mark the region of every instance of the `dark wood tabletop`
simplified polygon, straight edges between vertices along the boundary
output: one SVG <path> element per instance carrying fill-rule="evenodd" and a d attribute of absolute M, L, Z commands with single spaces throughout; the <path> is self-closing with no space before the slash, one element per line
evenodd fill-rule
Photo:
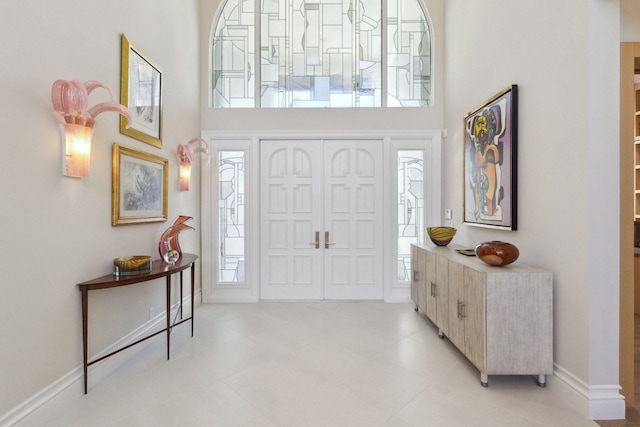
<path fill-rule="evenodd" d="M 156 259 L 152 261 L 151 271 L 148 273 L 143 273 L 135 275 L 119 276 L 113 274 L 109 274 L 80 283 L 77 285 L 82 289 L 90 290 L 103 289 L 134 284 L 159 278 L 166 277 L 167 273 L 174 273 L 182 271 L 190 267 L 199 256 L 185 253 L 177 262 L 172 265 L 160 259 Z"/>

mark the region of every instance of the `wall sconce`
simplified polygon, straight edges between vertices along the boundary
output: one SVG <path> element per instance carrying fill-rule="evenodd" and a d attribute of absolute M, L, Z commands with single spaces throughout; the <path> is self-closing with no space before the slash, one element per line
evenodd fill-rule
<path fill-rule="evenodd" d="M 202 152 L 207 158 L 206 166 L 210 163 L 211 157 L 209 153 L 207 141 L 201 138 L 194 138 L 184 145 L 180 144 L 177 149 L 177 154 L 179 162 L 180 171 L 179 172 L 179 191 L 189 191 L 190 186 L 191 164 L 193 161 L 194 156 L 196 152 Z M 200 142 L 204 144 L 205 148 L 199 148 L 195 149 L 191 146 L 196 142 Z"/>
<path fill-rule="evenodd" d="M 51 95 L 53 108 L 56 112 L 60 121 L 59 126 L 61 131 L 62 151 L 62 172 L 64 176 L 79 177 L 89 177 L 91 143 L 96 116 L 104 111 L 113 111 L 125 116 L 128 121 L 127 128 L 132 121 L 132 117 L 128 109 L 122 105 L 115 103 L 113 93 L 108 87 L 97 81 L 88 81 L 84 83 L 77 80 L 70 81 L 58 80 L 52 84 Z M 86 111 L 88 103 L 88 97 L 93 90 L 100 87 L 104 89 L 109 93 L 111 101 L 97 104 Z"/>

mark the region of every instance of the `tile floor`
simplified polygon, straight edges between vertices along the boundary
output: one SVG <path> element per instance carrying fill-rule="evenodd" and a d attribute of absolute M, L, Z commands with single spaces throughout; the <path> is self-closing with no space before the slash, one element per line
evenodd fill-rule
<path fill-rule="evenodd" d="M 412 304 L 388 304 L 377 302 L 265 302 L 256 304 L 207 304 L 196 307 L 195 337 L 190 338 L 188 324 L 178 326 L 172 335 L 171 360 L 166 361 L 163 336 L 155 337 L 112 374 L 98 380 L 90 380 L 90 392 L 84 396 L 77 384 L 16 425 L 20 427 L 47 426 L 382 426 L 476 427 L 594 426 L 598 424 L 577 414 L 557 394 L 559 384 L 550 381 L 546 388 L 539 388 L 529 376 L 490 376 L 488 389 L 480 386 L 478 371 L 446 340 L 439 339 L 436 330 L 423 314 L 415 313 Z"/>

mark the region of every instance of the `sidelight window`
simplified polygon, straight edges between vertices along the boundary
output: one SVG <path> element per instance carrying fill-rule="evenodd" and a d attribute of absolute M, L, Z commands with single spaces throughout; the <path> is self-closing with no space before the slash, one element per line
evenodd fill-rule
<path fill-rule="evenodd" d="M 219 220 L 218 225 L 219 278 L 219 282 L 244 282 L 245 278 L 245 215 L 244 202 L 245 155 L 244 151 L 219 151 L 218 156 L 218 198 Z"/>
<path fill-rule="evenodd" d="M 398 150 L 398 235 L 398 282 L 411 281 L 410 247 L 412 243 L 423 243 L 424 228 L 424 177 L 423 164 L 424 150 Z"/>

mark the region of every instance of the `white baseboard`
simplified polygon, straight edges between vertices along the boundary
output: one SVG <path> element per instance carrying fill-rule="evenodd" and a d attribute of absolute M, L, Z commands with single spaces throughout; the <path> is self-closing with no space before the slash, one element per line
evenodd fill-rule
<path fill-rule="evenodd" d="M 392 286 L 389 288 L 384 290 L 384 302 L 391 303 L 408 303 L 412 302 L 411 298 L 411 294 L 410 285 L 408 284 L 405 286 Z"/>
<path fill-rule="evenodd" d="M 11 410 L 0 418 L 0 427 L 6 427 L 13 426 L 27 417 L 55 397 L 63 393 L 71 393 L 75 395 L 84 393 L 83 378 L 83 366 L 80 365 L 44 388 Z M 112 373 L 128 360 L 148 345 L 151 340 L 141 342 L 141 343 L 101 361 L 89 367 L 89 388 Z M 96 354 L 93 359 L 101 357 L 127 345 L 152 333 L 159 327 L 166 327 L 165 311 L 159 314 L 141 326 Z M 199 305 L 201 298 L 201 291 L 197 290 L 194 296 L 196 301 L 195 305 Z M 189 306 L 191 299 L 190 293 L 183 300 L 183 305 Z M 175 303 L 171 309 L 172 318 L 177 311 L 179 304 Z"/>
<path fill-rule="evenodd" d="M 621 386 L 617 384 L 588 385 L 582 380 L 577 377 L 557 364 L 554 364 L 554 383 L 565 389 L 560 391 L 559 397 L 571 405 L 575 410 L 593 420 L 613 420 L 625 418 L 625 400 L 624 396 L 620 394 Z"/>

